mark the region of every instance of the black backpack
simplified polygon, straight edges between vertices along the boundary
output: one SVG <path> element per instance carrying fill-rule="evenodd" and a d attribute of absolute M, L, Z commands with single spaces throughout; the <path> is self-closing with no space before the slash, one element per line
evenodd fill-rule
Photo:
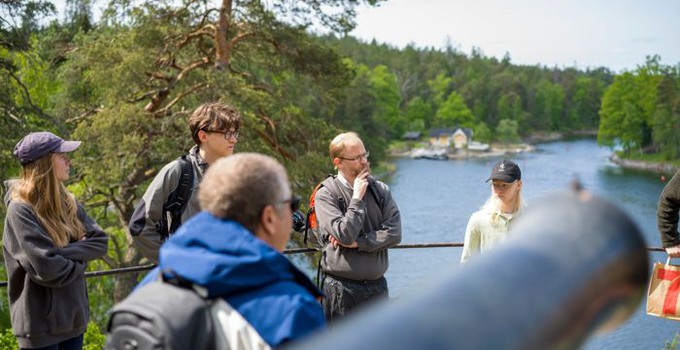
<path fill-rule="evenodd" d="M 190 287 L 164 281 L 155 281 L 144 286 L 135 291 L 111 310 L 106 329 L 107 335 L 105 350 L 165 350 L 178 349 L 216 350 L 214 336 L 214 327 L 209 310 L 209 300 L 202 297 Z"/>
<path fill-rule="evenodd" d="M 156 232 L 160 233 L 161 242 L 164 242 L 169 236 L 177 230 L 181 223 L 181 217 L 184 210 L 192 193 L 194 180 L 194 173 L 191 161 L 186 154 L 177 159 L 181 168 L 180 178 L 177 187 L 172 191 L 163 205 L 163 209 L 161 217 L 156 226 Z M 132 236 L 137 236 L 141 233 L 146 221 L 145 205 L 141 202 L 136 206 L 129 224 L 129 229 Z M 170 216 L 171 222 L 170 227 L 168 227 L 168 213 Z"/>

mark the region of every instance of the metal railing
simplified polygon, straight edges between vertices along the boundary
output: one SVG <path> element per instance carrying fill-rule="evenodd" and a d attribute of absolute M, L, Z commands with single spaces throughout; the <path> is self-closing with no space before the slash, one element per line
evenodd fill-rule
<path fill-rule="evenodd" d="M 99 277 L 120 274 L 132 273 L 151 270 L 157 265 L 154 264 L 147 264 L 121 268 L 115 268 L 111 269 L 85 272 L 86 278 Z M 463 242 L 436 242 L 434 243 L 414 243 L 402 244 L 389 248 L 392 249 L 408 249 L 431 248 L 458 247 L 463 247 Z M 320 251 L 316 248 L 307 247 L 305 248 L 294 248 L 286 249 L 283 253 L 287 255 L 313 253 Z M 648 247 L 647 250 L 654 252 L 665 252 L 665 249 L 658 247 Z M 0 288 L 7 287 L 7 281 L 0 281 Z"/>

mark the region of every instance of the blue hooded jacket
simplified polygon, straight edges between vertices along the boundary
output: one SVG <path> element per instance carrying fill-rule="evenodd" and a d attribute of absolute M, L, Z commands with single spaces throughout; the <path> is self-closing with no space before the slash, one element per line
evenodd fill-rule
<path fill-rule="evenodd" d="M 221 297 L 245 318 L 271 347 L 277 347 L 288 341 L 300 338 L 324 326 L 324 317 L 322 308 L 317 300 L 322 294 L 303 273 L 296 268 L 288 259 L 251 233 L 237 222 L 218 218 L 207 212 L 201 212 L 183 224 L 178 230 L 160 249 L 159 265 L 146 276 L 139 286 L 158 279 L 158 274 L 161 270 L 170 279 L 173 275 L 193 284 L 205 287 L 210 298 Z"/>

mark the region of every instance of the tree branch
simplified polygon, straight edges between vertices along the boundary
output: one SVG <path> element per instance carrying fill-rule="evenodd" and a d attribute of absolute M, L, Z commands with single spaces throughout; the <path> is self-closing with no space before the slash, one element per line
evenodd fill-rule
<path fill-rule="evenodd" d="M 170 102 L 164 107 L 158 111 L 154 112 L 154 117 L 158 117 L 166 115 L 169 111 L 169 109 L 177 103 L 183 98 L 201 89 L 205 88 L 210 85 L 206 83 L 201 83 L 193 86 L 187 90 L 183 92 L 178 95 Z"/>
<path fill-rule="evenodd" d="M 34 104 L 31 98 L 30 93 L 19 77 L 17 77 L 11 70 L 6 70 L 9 76 L 20 86 L 29 106 L 41 116 L 50 120 L 54 120 L 54 118 L 46 113 L 40 108 Z"/>

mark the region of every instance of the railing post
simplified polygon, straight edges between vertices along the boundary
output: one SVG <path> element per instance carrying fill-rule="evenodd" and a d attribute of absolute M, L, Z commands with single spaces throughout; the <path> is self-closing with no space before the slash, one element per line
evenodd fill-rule
<path fill-rule="evenodd" d="M 330 331 L 323 332 L 299 344 L 292 344 L 291 348 L 303 350 L 370 349 L 577 349 L 595 330 L 613 328 L 631 315 L 642 298 L 648 276 L 648 264 L 645 243 L 635 223 L 619 208 L 583 191 L 552 195 L 534 203 L 515 223 L 508 240 L 493 250 L 475 258 L 457 270 L 456 266 L 429 285 L 420 287 L 416 294 L 370 307 L 358 313 Z"/>

